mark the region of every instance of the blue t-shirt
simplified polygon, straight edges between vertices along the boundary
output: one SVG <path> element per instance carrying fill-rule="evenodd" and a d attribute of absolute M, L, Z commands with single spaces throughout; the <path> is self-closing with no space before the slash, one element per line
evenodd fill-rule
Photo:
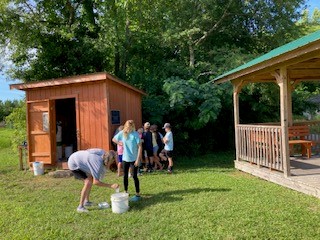
<path fill-rule="evenodd" d="M 167 140 L 167 143 L 166 141 L 164 149 L 168 151 L 173 151 L 173 144 L 174 146 L 173 141 L 173 135 L 171 131 L 169 132 L 167 132 L 164 138 L 168 139 Z"/>
<path fill-rule="evenodd" d="M 138 132 L 135 131 L 128 134 L 127 138 L 124 137 L 123 132 L 124 131 L 121 131 L 114 137 L 118 142 L 121 141 L 123 145 L 123 158 L 122 156 L 123 161 L 130 162 L 135 162 L 138 156 L 138 150 L 141 140 L 139 136 Z"/>

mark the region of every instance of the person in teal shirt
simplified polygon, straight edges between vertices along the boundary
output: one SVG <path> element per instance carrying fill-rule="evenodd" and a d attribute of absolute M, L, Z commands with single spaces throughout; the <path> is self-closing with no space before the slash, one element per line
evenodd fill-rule
<path fill-rule="evenodd" d="M 124 126 L 124 129 L 114 136 L 113 141 L 115 144 L 123 146 L 123 154 L 122 161 L 123 159 L 124 179 L 124 188 L 127 193 L 128 191 L 128 181 L 129 169 L 133 167 L 133 177 L 135 186 L 136 194 L 129 200 L 134 201 L 138 201 L 141 199 L 140 194 L 140 185 L 138 177 L 138 169 L 142 153 L 142 147 L 141 140 L 138 133 L 135 129 L 135 125 L 133 120 L 127 120 Z"/>

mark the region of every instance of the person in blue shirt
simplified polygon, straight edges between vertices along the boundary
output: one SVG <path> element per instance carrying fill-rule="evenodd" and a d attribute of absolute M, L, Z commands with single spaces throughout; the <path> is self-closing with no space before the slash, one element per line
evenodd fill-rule
<path fill-rule="evenodd" d="M 169 164 L 168 167 L 168 173 L 172 173 L 173 161 L 173 141 L 173 135 L 171 130 L 171 126 L 170 123 L 165 123 L 163 129 L 165 129 L 166 134 L 165 135 L 163 139 L 163 141 L 165 145 L 164 150 L 165 150 L 165 154 L 168 159 Z"/>
<path fill-rule="evenodd" d="M 123 145 L 123 157 L 122 157 L 124 173 L 124 188 L 127 193 L 128 191 L 128 180 L 129 170 L 132 166 L 133 170 L 133 177 L 135 186 L 136 194 L 129 200 L 134 201 L 138 201 L 141 199 L 140 194 L 140 185 L 138 177 L 138 169 L 142 152 L 142 145 L 141 140 L 138 133 L 135 129 L 135 125 L 133 120 L 128 120 L 124 125 L 124 129 L 117 134 L 113 139 L 113 142 L 118 145 Z"/>

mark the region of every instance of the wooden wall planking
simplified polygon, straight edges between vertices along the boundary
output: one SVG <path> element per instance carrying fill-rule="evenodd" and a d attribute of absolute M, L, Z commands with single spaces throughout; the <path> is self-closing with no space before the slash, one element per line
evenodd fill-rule
<path fill-rule="evenodd" d="M 92 147 L 98 147 L 108 149 L 109 147 L 107 139 L 107 128 L 104 123 L 106 122 L 106 108 L 104 105 L 106 94 L 103 88 L 104 84 L 102 81 L 101 83 L 75 84 L 66 86 L 62 86 L 47 88 L 39 88 L 34 90 L 30 90 L 28 96 L 28 101 L 33 101 L 45 99 L 53 99 L 57 98 L 62 99 L 65 95 L 67 99 L 72 95 L 78 95 L 78 102 L 79 119 L 80 127 L 79 125 L 80 135 L 80 149 L 86 149 Z"/>
<path fill-rule="evenodd" d="M 125 95 L 120 85 L 116 83 L 112 82 L 108 81 L 110 82 L 107 82 L 108 87 L 109 105 L 108 114 L 111 118 L 111 112 L 112 110 L 116 110 L 120 111 L 120 125 L 122 125 L 125 123 L 127 117 L 126 112 L 126 105 L 125 101 L 122 101 L 125 99 Z M 119 125 L 115 125 L 111 123 L 111 119 L 110 121 L 110 125 L 111 133 L 114 133 L 115 131 L 119 126 Z"/>
<path fill-rule="evenodd" d="M 90 135 L 91 143 L 93 146 L 97 146 L 96 126 L 97 124 L 97 110 L 95 105 L 96 100 L 96 96 L 98 93 L 96 89 L 94 88 L 92 84 L 88 85 L 88 97 L 87 101 L 88 105 L 87 104 L 88 109 L 87 110 L 89 113 L 89 117 L 90 121 L 88 126 L 87 127 L 88 132 Z"/>
<path fill-rule="evenodd" d="M 137 128 L 139 128 L 142 124 L 141 100 L 141 94 L 137 93 L 131 89 L 126 88 L 118 83 L 109 81 L 108 83 L 110 88 L 109 89 L 109 95 L 110 107 L 109 116 L 111 110 L 120 110 L 120 115 L 121 125 L 125 124 L 125 121 L 130 119 L 134 120 Z M 115 131 L 119 125 L 110 125 L 112 130 L 111 132 Z"/>
<path fill-rule="evenodd" d="M 99 107 L 100 119 L 101 119 L 99 122 L 100 126 L 99 127 L 100 131 L 99 132 L 101 136 L 101 142 L 104 147 L 105 148 L 109 148 L 111 140 L 109 132 L 108 116 L 107 101 L 106 84 L 104 81 L 104 83 L 99 85 L 100 95 Z"/>
<path fill-rule="evenodd" d="M 107 150 L 112 147 L 111 141 L 114 132 L 119 125 L 111 125 L 111 110 L 120 110 L 121 124 L 122 124 L 129 119 L 133 119 L 138 129 L 142 124 L 141 97 L 142 99 L 141 93 L 136 92 L 119 83 L 107 79 L 106 81 L 82 83 L 77 83 L 65 85 L 31 89 L 27 91 L 27 101 L 35 101 L 47 99 L 58 99 L 69 98 L 72 96 L 77 96 L 76 100 L 77 114 L 78 119 L 77 119 L 79 134 L 79 149 L 85 149 L 93 147 L 99 147 Z"/>

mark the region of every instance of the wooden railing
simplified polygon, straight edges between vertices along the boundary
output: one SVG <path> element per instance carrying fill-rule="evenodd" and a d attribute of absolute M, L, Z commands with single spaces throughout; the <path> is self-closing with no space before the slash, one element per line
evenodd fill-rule
<path fill-rule="evenodd" d="M 283 171 L 282 143 L 281 142 L 281 126 L 261 125 L 247 125 L 239 124 L 236 128 L 238 139 L 238 155 L 240 159 L 257 165 L 267 167 L 274 170 Z"/>

